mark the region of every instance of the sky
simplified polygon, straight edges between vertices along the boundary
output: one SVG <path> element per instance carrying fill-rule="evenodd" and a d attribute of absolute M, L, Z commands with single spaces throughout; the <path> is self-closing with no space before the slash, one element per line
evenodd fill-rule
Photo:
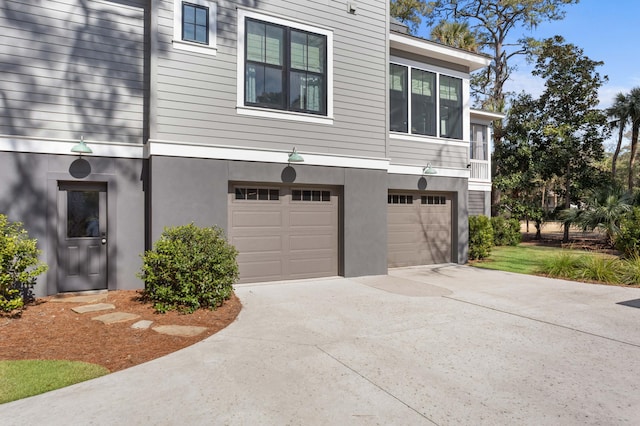
<path fill-rule="evenodd" d="M 632 88 L 640 85 L 640 53 L 637 48 L 640 37 L 640 26 L 638 20 L 640 13 L 640 0 L 580 0 L 578 4 L 563 6 L 566 13 L 565 19 L 558 21 L 544 22 L 535 29 L 530 31 L 521 30 L 510 35 L 510 41 L 514 42 L 523 36 L 529 36 L 540 39 L 558 35 L 564 36 L 566 42 L 571 43 L 583 49 L 583 54 L 595 61 L 603 61 L 604 65 L 597 69 L 600 74 L 609 76 L 609 81 L 599 90 L 600 108 L 610 107 L 617 92 L 627 93 Z M 541 94 L 544 88 L 543 81 L 531 75 L 532 66 L 519 56 L 512 64 L 518 67 L 505 87 L 507 91 L 519 92 L 523 90 L 535 96 Z M 419 35 L 429 39 L 429 31 L 421 28 Z"/>

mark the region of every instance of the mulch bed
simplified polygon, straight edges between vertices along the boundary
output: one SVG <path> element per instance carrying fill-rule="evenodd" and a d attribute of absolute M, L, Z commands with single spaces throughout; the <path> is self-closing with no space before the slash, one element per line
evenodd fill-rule
<path fill-rule="evenodd" d="M 70 309 L 81 304 L 64 302 L 51 302 L 51 297 L 43 298 L 28 306 L 19 318 L 0 317 L 0 360 L 49 359 L 82 361 L 101 365 L 113 372 L 152 360 L 191 345 L 208 337 L 221 330 L 235 320 L 241 309 L 241 301 L 234 295 L 215 311 L 201 309 L 192 314 L 182 314 L 175 312 L 157 314 L 150 305 L 139 301 L 140 292 L 133 290 L 108 292 L 106 303 L 114 304 L 117 312 L 126 312 L 141 315 L 137 320 L 111 324 L 104 324 L 91 318 L 111 311 L 77 314 Z M 178 337 L 161 334 L 149 329 L 132 329 L 131 324 L 143 319 L 153 321 L 152 327 L 158 325 L 185 325 L 207 327 L 206 332 L 194 337 Z"/>

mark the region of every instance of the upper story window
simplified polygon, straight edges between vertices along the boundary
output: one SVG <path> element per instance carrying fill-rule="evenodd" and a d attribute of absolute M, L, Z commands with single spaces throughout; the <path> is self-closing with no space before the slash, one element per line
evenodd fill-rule
<path fill-rule="evenodd" d="M 457 139 L 462 139 L 462 79 L 432 72 L 413 67 L 391 63 L 390 68 L 390 130 L 397 132 Z"/>
<path fill-rule="evenodd" d="M 273 113 L 280 114 L 280 118 L 291 118 L 306 121 L 305 117 L 325 120 L 332 115 L 332 64 L 331 51 L 332 35 L 330 31 L 311 27 L 293 22 L 240 9 L 239 14 L 239 26 L 238 93 L 239 112 L 257 115 Z M 252 110 L 241 107 L 258 107 Z"/>
<path fill-rule="evenodd" d="M 192 4 L 183 2 L 182 7 L 182 40 L 195 42 L 203 44 L 208 44 L 208 34 L 209 22 L 208 15 L 209 11 L 207 7 Z"/>
<path fill-rule="evenodd" d="M 246 24 L 245 89 L 245 105 L 256 106 L 315 114 L 326 115 L 327 80 L 326 65 L 326 47 L 327 41 L 325 36 L 252 19 L 247 19 Z"/>
<path fill-rule="evenodd" d="M 174 32 L 173 45 L 175 48 L 204 54 L 215 55 L 216 51 L 216 3 L 209 0 L 192 0 L 186 1 L 178 0 L 174 0 Z"/>
<path fill-rule="evenodd" d="M 471 133 L 470 138 L 470 159 L 488 161 L 488 126 L 486 125 L 471 123 L 470 128 Z"/>

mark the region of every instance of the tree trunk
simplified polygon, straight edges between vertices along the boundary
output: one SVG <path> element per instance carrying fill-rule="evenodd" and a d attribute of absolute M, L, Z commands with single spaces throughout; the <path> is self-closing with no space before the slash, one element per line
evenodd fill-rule
<path fill-rule="evenodd" d="M 633 121 L 631 144 L 631 148 L 629 165 L 628 186 L 630 192 L 633 190 L 634 184 L 633 174 L 638 141 L 638 136 L 640 128 L 640 119 Z"/>
<path fill-rule="evenodd" d="M 565 209 L 570 209 L 571 205 L 570 191 L 570 187 L 571 181 L 569 175 L 570 171 L 568 166 L 566 181 L 565 207 Z M 563 243 L 569 243 L 569 233 L 570 223 L 565 221 L 564 226 Z"/>
<path fill-rule="evenodd" d="M 612 169 L 611 167 L 612 178 L 615 182 L 616 174 L 616 170 L 617 160 L 621 149 L 622 139 L 623 141 L 624 126 L 620 125 L 619 130 L 619 136 L 616 148 L 612 158 Z"/>

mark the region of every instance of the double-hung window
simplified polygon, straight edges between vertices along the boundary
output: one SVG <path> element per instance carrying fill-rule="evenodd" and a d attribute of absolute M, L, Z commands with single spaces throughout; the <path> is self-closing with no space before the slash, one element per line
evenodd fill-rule
<path fill-rule="evenodd" d="M 389 96 L 390 108 L 390 131 L 417 135 L 436 136 L 445 138 L 462 139 L 462 80 L 457 78 L 413 67 L 391 63 L 389 71 L 390 79 L 389 84 L 390 92 Z"/>
<path fill-rule="evenodd" d="M 178 49 L 186 50 L 199 53 L 215 55 L 216 51 L 216 2 L 209 0 L 174 0 L 174 27 L 173 46 Z"/>
<path fill-rule="evenodd" d="M 245 26 L 245 41 L 246 45 L 245 62 L 245 82 L 244 101 L 245 105 L 323 115 L 327 115 L 327 40 L 326 36 L 254 19 L 247 18 Z"/>

